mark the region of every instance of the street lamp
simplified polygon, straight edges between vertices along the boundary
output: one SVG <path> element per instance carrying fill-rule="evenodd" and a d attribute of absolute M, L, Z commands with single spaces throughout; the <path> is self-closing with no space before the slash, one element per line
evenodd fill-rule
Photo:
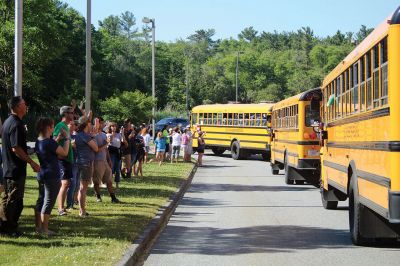
<path fill-rule="evenodd" d="M 15 72 L 14 81 L 14 96 L 22 96 L 22 64 L 23 48 L 22 50 L 23 42 L 23 0 L 15 0 L 15 57 L 14 55 L 15 61 L 15 65 L 14 74 Z"/>
<path fill-rule="evenodd" d="M 153 101 L 152 114 L 152 131 L 153 139 L 155 139 L 155 107 L 156 109 L 155 102 L 155 18 L 151 19 L 147 17 L 142 18 L 142 22 L 147 24 L 150 23 L 151 23 L 152 27 L 152 97 Z"/>
<path fill-rule="evenodd" d="M 85 110 L 86 116 L 88 116 L 91 109 L 91 0 L 87 0 L 87 9 L 86 30 L 86 51 L 85 82 L 85 100 L 86 98 L 85 106 Z"/>
<path fill-rule="evenodd" d="M 237 51 L 236 69 L 236 103 L 238 103 L 238 80 L 239 64 L 239 53 L 241 52 Z"/>

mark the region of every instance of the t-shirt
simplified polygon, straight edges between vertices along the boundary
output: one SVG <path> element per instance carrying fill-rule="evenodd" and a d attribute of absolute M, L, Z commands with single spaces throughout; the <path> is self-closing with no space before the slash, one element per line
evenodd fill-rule
<path fill-rule="evenodd" d="M 187 145 L 189 142 L 189 138 L 187 134 L 185 133 L 183 134 L 182 135 L 182 145 Z"/>
<path fill-rule="evenodd" d="M 167 130 L 165 130 L 161 133 L 163 133 L 163 137 L 166 138 L 166 143 L 169 144 L 170 143 L 169 134 Z"/>
<path fill-rule="evenodd" d="M 163 138 L 156 138 L 156 140 L 154 141 L 156 145 L 156 150 L 165 150 L 166 148 L 166 138 L 162 137 Z"/>
<path fill-rule="evenodd" d="M 146 146 L 150 146 L 150 139 L 151 137 L 149 133 L 148 133 L 143 137 L 144 139 L 144 145 Z"/>
<path fill-rule="evenodd" d="M 99 148 L 107 144 L 107 136 L 105 133 L 101 132 L 95 136 L 95 140 Z M 95 161 L 106 161 L 107 155 L 107 149 L 102 149 L 102 150 L 96 153 L 95 154 Z"/>
<path fill-rule="evenodd" d="M 4 178 L 9 179 L 15 179 L 21 177 L 25 177 L 26 173 L 27 163 L 19 158 L 11 149 L 15 147 L 20 147 L 27 153 L 26 136 L 26 130 L 21 119 L 17 115 L 11 114 L 5 121 L 3 125 L 2 134 L 2 152 L 3 170 L 3 174 Z"/>
<path fill-rule="evenodd" d="M 41 179 L 60 179 L 60 169 L 57 156 L 56 151 L 59 145 L 54 139 L 46 138 L 48 139 L 37 140 L 35 146 L 35 151 L 39 160 L 40 164 L 40 171 L 38 174 Z"/>
<path fill-rule="evenodd" d="M 53 136 L 55 138 L 59 135 L 60 131 L 61 127 L 62 128 L 68 133 L 69 133 L 69 129 L 66 123 L 62 121 L 60 121 L 55 127 L 54 129 Z M 65 159 L 65 161 L 72 163 L 73 163 L 74 159 L 72 147 L 72 146 L 71 142 L 69 146 L 69 151 L 67 156 Z M 59 146 L 63 146 L 65 142 L 65 139 L 63 139 L 58 142 Z"/>
<path fill-rule="evenodd" d="M 172 136 L 172 146 L 180 146 L 181 144 L 181 142 L 182 138 L 180 133 L 174 132 Z"/>
<path fill-rule="evenodd" d="M 121 139 L 122 137 L 120 133 L 115 133 L 114 138 L 113 136 L 110 144 L 110 146 L 111 146 L 115 147 L 119 149 L 121 146 Z M 111 137 L 113 135 L 110 133 L 106 135 Z"/>
<path fill-rule="evenodd" d="M 92 163 L 90 162 L 93 162 L 95 157 L 95 153 L 91 148 L 88 143 L 88 142 L 92 140 L 92 137 L 88 134 L 82 131 L 81 131 L 77 133 L 75 143 L 76 144 L 77 158 L 76 163 L 79 165 L 88 165 Z"/>

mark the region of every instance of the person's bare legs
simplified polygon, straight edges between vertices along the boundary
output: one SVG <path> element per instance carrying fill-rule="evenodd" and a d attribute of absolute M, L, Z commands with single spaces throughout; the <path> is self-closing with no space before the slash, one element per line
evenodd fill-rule
<path fill-rule="evenodd" d="M 51 233 L 52 234 L 55 232 L 50 231 L 48 228 L 49 221 L 50 217 L 50 215 L 41 213 L 41 217 L 42 231 L 43 233 L 47 234 Z"/>
<path fill-rule="evenodd" d="M 39 233 L 42 231 L 42 227 L 41 214 L 39 211 L 38 213 L 35 209 L 35 230 L 38 234 Z"/>
<path fill-rule="evenodd" d="M 85 181 L 81 180 L 79 192 L 78 197 L 79 204 L 80 210 L 80 215 L 84 215 L 86 212 L 85 206 L 86 200 L 86 196 L 88 185 L 88 181 Z"/>
<path fill-rule="evenodd" d="M 67 196 L 67 191 L 70 185 L 70 180 L 68 179 L 64 180 L 61 180 L 61 185 L 57 199 L 58 203 L 58 211 L 63 211 L 65 208 L 64 204 Z"/>
<path fill-rule="evenodd" d="M 202 161 L 203 153 L 199 153 L 198 156 L 198 166 L 202 166 Z"/>

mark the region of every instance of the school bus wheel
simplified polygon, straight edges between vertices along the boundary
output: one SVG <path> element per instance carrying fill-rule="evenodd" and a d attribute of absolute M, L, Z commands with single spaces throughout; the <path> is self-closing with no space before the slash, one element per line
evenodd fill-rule
<path fill-rule="evenodd" d="M 353 172 L 352 177 L 350 182 L 349 191 L 349 220 L 351 239 L 354 245 L 366 245 L 367 243 L 367 239 L 362 236 L 360 231 L 361 215 L 361 210 L 363 207 L 362 205 L 359 201 L 357 181 L 357 177 L 356 177 Z"/>

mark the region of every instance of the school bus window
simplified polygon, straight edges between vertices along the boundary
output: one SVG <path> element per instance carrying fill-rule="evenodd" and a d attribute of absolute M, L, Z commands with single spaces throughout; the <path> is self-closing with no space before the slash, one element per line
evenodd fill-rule
<path fill-rule="evenodd" d="M 222 121 L 223 115 L 224 114 L 220 113 L 215 114 L 217 115 L 216 121 L 216 125 L 222 125 L 223 124 Z"/>
<path fill-rule="evenodd" d="M 370 110 L 372 107 L 372 79 L 371 70 L 372 66 L 371 61 L 371 53 L 369 50 L 366 55 L 366 76 L 367 80 L 366 85 L 366 104 L 367 110 Z"/>
<path fill-rule="evenodd" d="M 359 71 L 358 73 L 359 68 L 359 64 L 357 63 L 356 62 L 353 66 L 353 86 L 354 84 L 353 91 L 353 110 L 354 112 L 358 112 L 359 110 L 359 92 L 358 79 Z"/>
<path fill-rule="evenodd" d="M 305 125 L 308 127 L 312 126 L 314 123 L 320 120 L 320 114 L 319 109 L 313 110 L 311 109 L 311 105 L 307 105 L 305 108 Z"/>
<path fill-rule="evenodd" d="M 193 125 L 198 123 L 197 118 L 198 118 L 198 114 L 196 113 L 192 113 L 191 116 L 192 125 Z"/>
<path fill-rule="evenodd" d="M 387 53 L 387 38 L 384 38 L 381 43 L 381 63 L 382 61 L 381 70 L 381 76 L 380 74 L 381 82 L 380 86 L 381 88 L 381 105 L 386 105 L 388 102 L 388 72 Z"/>
<path fill-rule="evenodd" d="M 362 56 L 360 60 L 360 110 L 363 111 L 365 110 L 365 56 Z"/>
<path fill-rule="evenodd" d="M 203 115 L 203 113 L 199 113 L 199 123 L 200 125 L 204 124 Z"/>
<path fill-rule="evenodd" d="M 380 82 L 379 75 L 379 45 L 376 45 L 373 49 L 373 54 L 374 60 L 373 67 L 374 65 L 373 76 L 373 106 L 374 108 L 379 107 L 379 97 L 380 99 L 379 92 L 379 80 Z"/>

